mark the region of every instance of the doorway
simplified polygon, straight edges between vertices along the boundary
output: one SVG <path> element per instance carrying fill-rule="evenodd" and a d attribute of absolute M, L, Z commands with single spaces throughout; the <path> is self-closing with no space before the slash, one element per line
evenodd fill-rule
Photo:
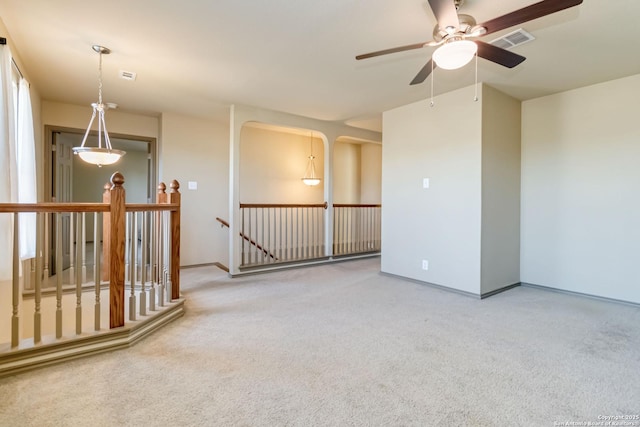
<path fill-rule="evenodd" d="M 45 174 L 46 201 L 57 202 L 87 202 L 91 203 L 102 202 L 102 195 L 105 184 L 109 182 L 111 175 L 117 171 L 124 175 L 128 203 L 150 203 L 155 197 L 155 181 L 157 183 L 156 138 L 117 134 L 110 134 L 112 148 L 126 151 L 126 155 L 117 163 L 100 167 L 83 162 L 78 156 L 74 156 L 72 148 L 81 145 L 85 130 L 50 126 L 45 126 L 46 148 L 49 154 Z M 61 229 L 63 271 L 73 265 L 73 251 L 75 242 L 71 239 L 73 223 L 69 213 L 62 217 L 62 231 Z M 51 227 L 49 233 L 49 255 L 50 275 L 55 274 L 56 245 L 57 239 L 55 227 Z M 98 249 L 101 242 L 94 242 L 94 225 L 92 221 L 87 221 L 86 228 L 87 243 Z M 87 146 L 97 146 L 97 134 L 88 136 Z"/>

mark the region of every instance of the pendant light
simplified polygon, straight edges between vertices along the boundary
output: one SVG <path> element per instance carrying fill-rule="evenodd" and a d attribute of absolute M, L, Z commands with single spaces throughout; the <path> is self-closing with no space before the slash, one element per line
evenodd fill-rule
<path fill-rule="evenodd" d="M 315 186 L 319 184 L 321 180 L 316 174 L 314 161 L 315 157 L 313 155 L 313 134 L 311 131 L 310 138 L 310 155 L 308 158 L 308 162 L 306 171 L 304 177 L 302 180 L 305 185 L 311 186 Z"/>
<path fill-rule="evenodd" d="M 73 153 L 79 155 L 82 160 L 88 163 L 97 165 L 99 167 L 112 164 L 118 161 L 127 152 L 112 148 L 105 122 L 105 112 L 112 104 L 104 104 L 102 98 L 102 55 L 111 53 L 110 49 L 99 45 L 93 45 L 92 49 L 99 54 L 98 85 L 98 103 L 92 103 L 93 112 L 88 127 L 81 144 L 79 147 L 73 147 Z M 91 128 L 97 115 L 98 121 L 98 147 L 85 147 Z"/>

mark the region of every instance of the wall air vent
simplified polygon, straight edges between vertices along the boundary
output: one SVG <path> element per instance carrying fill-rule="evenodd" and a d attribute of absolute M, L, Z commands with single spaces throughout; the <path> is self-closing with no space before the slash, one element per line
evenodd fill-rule
<path fill-rule="evenodd" d="M 522 29 L 518 29 L 490 42 L 491 44 L 504 49 L 508 49 L 525 43 L 536 39 L 534 36 Z"/>
<path fill-rule="evenodd" d="M 125 80 L 129 80 L 132 81 L 136 80 L 137 73 L 133 72 L 121 70 L 119 72 L 120 79 L 121 78 Z"/>

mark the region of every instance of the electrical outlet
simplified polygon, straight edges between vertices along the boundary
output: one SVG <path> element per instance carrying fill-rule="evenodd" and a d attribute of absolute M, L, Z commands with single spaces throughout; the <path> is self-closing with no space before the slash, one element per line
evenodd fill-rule
<path fill-rule="evenodd" d="M 424 270 L 428 270 L 429 268 L 429 261 L 427 260 L 422 260 L 422 269 Z"/>

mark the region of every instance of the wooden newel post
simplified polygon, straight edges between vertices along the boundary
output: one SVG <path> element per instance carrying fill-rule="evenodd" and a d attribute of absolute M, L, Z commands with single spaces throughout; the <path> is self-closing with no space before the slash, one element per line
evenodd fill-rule
<path fill-rule="evenodd" d="M 172 300 L 180 299 L 180 213 L 181 195 L 179 191 L 180 185 L 177 180 L 173 180 L 170 185 L 171 190 L 168 196 L 167 202 L 171 204 L 178 204 L 177 209 L 170 214 L 171 222 L 171 268 L 172 290 Z"/>
<path fill-rule="evenodd" d="M 162 183 L 158 184 L 157 189 L 156 203 L 159 204 L 163 203 L 163 204 L 167 202 L 166 185 L 165 183 L 161 182 Z"/>
<path fill-rule="evenodd" d="M 111 176 L 110 205 L 110 261 L 109 270 L 110 292 L 110 328 L 115 328 L 124 326 L 125 322 L 125 236 L 126 231 L 125 218 L 126 213 L 125 206 L 125 190 L 123 186 L 125 181 L 122 173 L 116 172 Z"/>
<path fill-rule="evenodd" d="M 110 259 L 110 226 L 111 228 L 110 219 L 110 214 L 104 211 L 103 216 L 102 239 L 102 260 L 101 281 L 109 281 Z M 104 186 L 102 202 L 106 204 L 110 204 L 110 192 L 112 184 L 108 181 Z M 99 248 L 96 244 L 96 250 Z"/>

